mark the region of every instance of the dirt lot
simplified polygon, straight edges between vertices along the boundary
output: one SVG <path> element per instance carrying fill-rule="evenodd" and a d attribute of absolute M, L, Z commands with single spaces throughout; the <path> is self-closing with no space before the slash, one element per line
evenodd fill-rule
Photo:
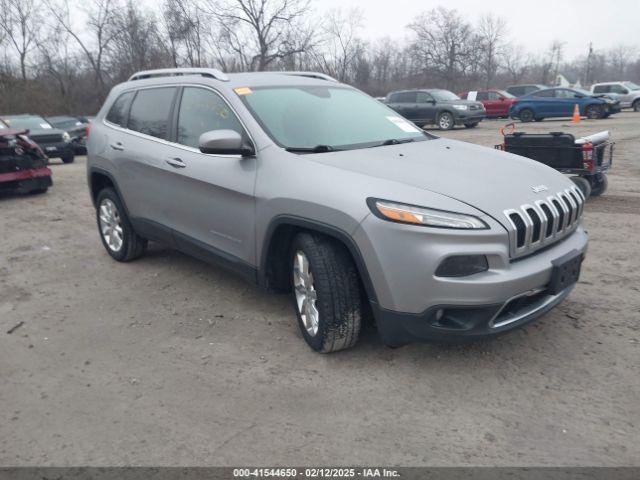
<path fill-rule="evenodd" d="M 588 203 L 585 223 L 592 239 L 581 282 L 566 302 L 534 324 L 494 341 L 464 346 L 413 345 L 394 350 L 384 347 L 370 328 L 354 350 L 326 356 L 313 353 L 300 338 L 289 297 L 266 294 L 224 271 L 155 245 L 141 261 L 120 265 L 109 258 L 99 241 L 85 181 L 84 157 L 71 165 L 53 164 L 55 186 L 45 196 L 0 197 L 0 465 L 321 465 L 336 464 L 443 465 L 639 465 L 640 454 L 640 113 L 622 113 L 609 120 L 584 122 L 576 128 L 561 120 L 525 126 L 527 131 L 568 130 L 579 133 L 609 129 L 619 144 L 607 194 Z M 498 143 L 500 121 L 485 121 L 477 129 L 446 132 L 445 136 L 487 145 Z M 25 324 L 9 335 L 6 331 L 23 320 Z"/>

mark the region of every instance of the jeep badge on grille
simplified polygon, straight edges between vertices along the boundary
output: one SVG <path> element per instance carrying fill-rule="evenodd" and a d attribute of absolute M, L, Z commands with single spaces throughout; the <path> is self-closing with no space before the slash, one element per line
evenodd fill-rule
<path fill-rule="evenodd" d="M 545 185 L 539 185 L 537 186 L 533 186 L 531 187 L 534 193 L 538 193 L 543 192 L 548 190 L 548 187 Z"/>

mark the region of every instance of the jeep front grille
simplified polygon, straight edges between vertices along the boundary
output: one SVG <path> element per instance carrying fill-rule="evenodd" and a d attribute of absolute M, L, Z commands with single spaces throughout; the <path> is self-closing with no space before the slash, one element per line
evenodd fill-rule
<path fill-rule="evenodd" d="M 572 232 L 578 225 L 583 212 L 585 199 L 578 187 L 574 186 L 542 200 L 538 200 L 531 204 L 525 204 L 516 209 L 510 209 L 503 211 L 506 217 L 509 232 L 511 257 L 516 258 L 526 255 L 544 246 L 554 243 Z"/>

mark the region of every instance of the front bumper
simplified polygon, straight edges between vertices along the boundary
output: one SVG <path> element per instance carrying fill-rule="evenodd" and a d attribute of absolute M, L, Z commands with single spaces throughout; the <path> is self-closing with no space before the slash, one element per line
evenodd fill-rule
<path fill-rule="evenodd" d="M 528 256 L 514 261 L 510 260 L 507 234 L 503 227 L 488 218 L 482 218 L 492 225 L 489 230 L 469 232 L 425 228 L 394 224 L 369 216 L 354 234 L 366 264 L 376 298 L 370 301 L 383 341 L 390 345 L 400 345 L 415 340 L 456 341 L 466 338 L 493 336 L 523 325 L 545 313 L 563 300 L 571 292 L 572 285 L 555 295 L 548 294 L 546 290 L 551 278 L 554 261 L 572 252 L 585 255 L 587 246 L 587 234 L 580 228 L 562 240 Z M 437 277 L 434 273 L 443 260 L 454 255 L 486 255 L 490 267 L 488 271 L 464 277 Z M 439 309 L 445 312 L 447 322 L 440 322 L 437 317 Z"/>
<path fill-rule="evenodd" d="M 72 142 L 62 142 L 58 143 L 38 143 L 43 152 L 50 158 L 60 158 L 74 155 L 74 146 Z"/>
<path fill-rule="evenodd" d="M 455 122 L 457 126 L 458 125 L 476 123 L 478 123 L 485 119 L 486 119 L 486 113 L 480 113 L 472 112 L 474 113 L 466 112 L 461 111 L 456 114 Z"/>
<path fill-rule="evenodd" d="M 0 191 L 14 191 L 20 193 L 27 193 L 32 191 L 50 187 L 53 183 L 51 178 L 52 172 L 47 166 L 42 168 L 23 170 L 8 173 L 0 174 Z"/>

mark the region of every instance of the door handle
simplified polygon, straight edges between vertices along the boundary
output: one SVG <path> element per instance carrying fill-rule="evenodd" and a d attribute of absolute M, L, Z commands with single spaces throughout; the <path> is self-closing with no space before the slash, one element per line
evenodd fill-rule
<path fill-rule="evenodd" d="M 110 146 L 113 150 L 122 151 L 124 150 L 124 146 L 119 142 L 115 143 L 114 145 L 114 143 L 110 144 Z"/>
<path fill-rule="evenodd" d="M 177 157 L 172 157 L 174 158 L 169 158 L 165 160 L 165 162 L 175 168 L 184 168 L 187 166 L 181 159 Z"/>

